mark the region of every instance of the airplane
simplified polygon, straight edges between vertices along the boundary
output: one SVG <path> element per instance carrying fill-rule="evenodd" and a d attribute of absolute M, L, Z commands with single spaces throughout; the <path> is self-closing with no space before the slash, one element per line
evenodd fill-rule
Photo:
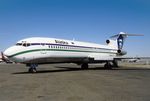
<path fill-rule="evenodd" d="M 87 65 L 90 63 L 105 63 L 104 67 L 107 69 L 111 69 L 114 67 L 118 67 L 118 63 L 117 61 L 122 58 L 122 56 L 127 54 L 127 52 L 123 50 L 123 47 L 125 39 L 129 36 L 140 36 L 142 35 L 133 34 L 129 34 L 122 32 L 118 34 L 113 36 L 108 40 L 106 40 L 106 45 L 103 45 L 94 43 L 77 41 L 73 40 L 68 40 L 53 38 L 40 37 L 36 37 L 26 38 L 19 41 L 14 45 L 5 50 L 4 53 L 1 53 L 4 61 L 6 57 L 16 63 L 20 63 L 25 64 L 29 67 L 28 72 L 29 72 L 33 73 L 38 71 L 37 70 L 38 65 L 42 64 L 59 63 L 74 63 L 80 65 L 82 69 L 86 69 L 90 66 Z"/>
<path fill-rule="evenodd" d="M 140 60 L 140 58 L 134 58 L 136 59 L 132 58 L 134 59 L 127 59 L 128 62 L 133 63 L 141 61 Z"/>

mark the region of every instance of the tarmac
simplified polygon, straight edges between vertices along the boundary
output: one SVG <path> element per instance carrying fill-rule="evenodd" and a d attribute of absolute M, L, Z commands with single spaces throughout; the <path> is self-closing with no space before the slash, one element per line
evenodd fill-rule
<path fill-rule="evenodd" d="M 150 101 L 150 65 L 146 66 L 138 65 L 139 66 L 131 65 L 123 65 L 119 68 L 111 70 L 105 70 L 102 65 L 90 65 L 89 69 L 85 70 L 80 70 L 80 66 L 72 64 L 57 64 L 41 65 L 37 68 L 38 72 L 36 73 L 27 73 L 28 68 L 24 65 L 18 64 L 0 64 L 0 101 Z"/>

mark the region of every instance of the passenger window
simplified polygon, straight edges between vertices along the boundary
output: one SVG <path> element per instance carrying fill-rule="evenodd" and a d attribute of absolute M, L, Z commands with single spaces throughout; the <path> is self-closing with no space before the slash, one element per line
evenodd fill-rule
<path fill-rule="evenodd" d="M 43 46 L 46 44 L 42 43 L 40 44 Z"/>
<path fill-rule="evenodd" d="M 18 46 L 19 46 L 23 45 L 20 43 L 15 44 Z"/>

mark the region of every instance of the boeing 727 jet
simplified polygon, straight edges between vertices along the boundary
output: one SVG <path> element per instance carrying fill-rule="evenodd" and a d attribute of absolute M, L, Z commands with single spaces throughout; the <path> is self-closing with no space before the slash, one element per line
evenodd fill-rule
<path fill-rule="evenodd" d="M 121 56 L 126 55 L 127 52 L 123 50 L 124 41 L 127 36 L 135 36 L 135 34 L 127 34 L 123 32 L 121 32 L 118 34 L 113 36 L 108 40 L 106 40 L 106 45 L 97 44 L 93 43 L 76 41 L 72 40 L 68 40 L 53 38 L 38 37 L 34 37 L 23 39 L 19 41 L 13 46 L 12 46 L 4 51 L 4 53 L 2 53 L 3 60 L 5 60 L 5 57 L 16 63 L 22 63 L 27 65 L 28 67 L 29 65 L 29 72 L 35 72 L 37 71 L 36 67 L 40 64 L 59 63 L 74 63 L 80 65 L 82 69 L 87 69 L 89 63 L 106 63 L 104 66 L 105 68 L 110 69 L 113 67 L 117 67 L 118 65 L 116 60 L 121 58 Z"/>

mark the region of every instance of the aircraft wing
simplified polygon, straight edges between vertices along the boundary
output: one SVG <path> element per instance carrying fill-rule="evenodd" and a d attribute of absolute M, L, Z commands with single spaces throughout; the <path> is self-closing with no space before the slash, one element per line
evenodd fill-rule
<path fill-rule="evenodd" d="M 120 61 L 124 59 L 141 59 L 141 57 L 116 57 L 113 59 L 117 60 L 121 60 Z"/>

